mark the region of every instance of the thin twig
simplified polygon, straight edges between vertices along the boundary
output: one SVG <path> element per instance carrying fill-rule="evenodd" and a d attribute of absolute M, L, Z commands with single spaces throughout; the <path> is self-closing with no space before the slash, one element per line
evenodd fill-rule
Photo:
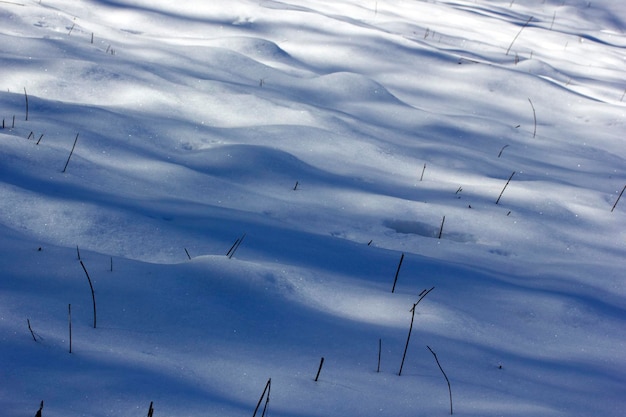
<path fill-rule="evenodd" d="M 512 178 L 516 172 L 514 170 L 513 172 L 509 178 L 508 179 L 499 196 L 496 202 L 496 204 L 498 204 L 504 192 Z"/>
<path fill-rule="evenodd" d="M 441 366 L 436 354 L 428 345 L 427 347 L 429 350 L 433 355 L 439 368 L 442 373 L 443 374 L 448 386 L 449 391 L 450 405 L 450 413 L 452 416 L 453 412 L 453 407 L 452 398 L 451 387 L 450 382 L 442 367 Z"/>
<path fill-rule="evenodd" d="M 42 417 L 42 410 L 44 406 L 44 402 L 42 399 L 40 403 L 40 408 L 38 410 L 35 415 L 35 417 Z"/>
<path fill-rule="evenodd" d="M 29 109 L 28 100 L 28 96 L 25 88 L 24 86 L 25 102 L 25 112 L 26 112 L 25 116 L 25 120 L 28 121 Z"/>
<path fill-rule="evenodd" d="M 236 240 L 227 252 L 226 256 L 230 257 L 231 252 L 232 252 L 235 247 L 239 242 L 240 238 L 237 238 Z"/>
<path fill-rule="evenodd" d="M 261 417 L 265 417 L 268 406 L 270 400 L 271 386 L 271 381 L 268 385 L 268 387 L 266 399 L 263 410 L 261 416 Z"/>
<path fill-rule="evenodd" d="M 626 184 L 620 193 L 618 197 L 611 210 L 611 212 L 613 212 L 619 201 L 623 194 L 626 189 Z"/>
<path fill-rule="evenodd" d="M 394 294 L 397 281 L 401 267 L 404 257 L 405 256 L 403 252 L 402 254 L 398 265 L 396 272 L 392 288 L 392 294 L 393 292 Z"/>
<path fill-rule="evenodd" d="M 532 108 L 534 120 L 534 125 L 533 138 L 537 137 L 536 136 L 537 124 L 536 112 L 533 104 L 530 98 L 528 98 L 528 100 Z"/>
<path fill-rule="evenodd" d="M 410 311 L 412 312 L 412 316 L 408 335 L 403 355 L 400 368 L 398 375 L 401 376 L 402 371 L 405 360 L 406 355 L 408 348 L 413 326 L 415 314 L 416 307 L 424 297 L 434 289 L 434 286 L 428 290 L 423 290 L 418 300 L 413 306 Z"/>
<path fill-rule="evenodd" d="M 228 258 L 231 259 L 241 244 L 244 239 L 246 235 L 246 233 L 244 233 L 241 238 L 238 238 L 235 242 L 231 248 L 227 253 Z"/>
<path fill-rule="evenodd" d="M 253 416 L 254 417 L 255 417 L 258 410 L 263 399 L 264 398 L 266 393 L 271 385 L 271 377 L 267 382 L 260 398 L 254 411 Z"/>
<path fill-rule="evenodd" d="M 75 140 L 70 153 L 67 160 L 63 170 L 62 172 L 65 173 L 70 160 L 75 148 L 79 135 L 79 133 L 77 133 Z"/>
<path fill-rule="evenodd" d="M 529 24 L 533 18 L 533 16 L 531 16 L 525 23 L 514 38 L 510 45 L 509 46 L 506 52 L 506 55 L 508 55 L 514 43 L 517 39 L 523 30 Z"/>
<path fill-rule="evenodd" d="M 443 217 L 440 228 L 439 232 L 438 239 L 441 239 L 443 231 L 443 229 L 445 221 L 445 216 L 443 216 Z"/>
<path fill-rule="evenodd" d="M 31 327 L 30 321 L 27 317 L 27 320 L 28 328 L 32 336 L 34 341 L 37 342 L 37 340 L 34 332 Z"/>
<path fill-rule="evenodd" d="M 323 366 L 324 362 L 324 357 L 321 357 L 321 358 L 318 370 L 315 378 L 315 382 L 317 382 Z"/>
<path fill-rule="evenodd" d="M 86 269 L 81 259 L 81 261 L 79 261 L 87 277 L 90 287 L 92 296 L 93 306 L 93 327 L 96 328 L 96 306 L 95 293 L 93 285 L 90 277 Z"/>

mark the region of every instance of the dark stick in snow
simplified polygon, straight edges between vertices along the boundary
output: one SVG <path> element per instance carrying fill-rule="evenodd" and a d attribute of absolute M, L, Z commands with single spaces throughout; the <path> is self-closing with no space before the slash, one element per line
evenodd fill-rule
<path fill-rule="evenodd" d="M 28 121 L 29 111 L 28 97 L 25 86 L 24 88 L 25 100 L 25 120 Z"/>
<path fill-rule="evenodd" d="M 619 201 L 623 194 L 626 189 L 626 185 L 625 185 L 618 197 L 611 210 L 611 212 L 613 212 Z"/>
<path fill-rule="evenodd" d="M 255 417 L 258 410 L 262 401 L 265 396 L 271 385 L 271 378 L 269 378 L 262 393 L 261 397 L 260 397 L 256 407 L 253 414 L 253 417 Z"/>
<path fill-rule="evenodd" d="M 514 170 L 513 172 L 509 178 L 508 179 L 499 196 L 496 202 L 496 204 L 498 204 L 504 192 L 512 178 L 516 172 Z"/>
<path fill-rule="evenodd" d="M 533 138 L 537 137 L 536 136 L 537 124 L 536 112 L 533 104 L 530 98 L 528 98 L 528 100 L 531 106 L 533 113 L 534 123 Z"/>
<path fill-rule="evenodd" d="M 438 239 L 441 239 L 443 231 L 443 229 L 445 221 L 445 216 L 443 216 L 443 217 L 440 228 L 439 232 Z"/>
<path fill-rule="evenodd" d="M 510 51 L 510 50 L 517 39 L 526 26 L 530 23 L 533 18 L 533 16 L 531 16 L 522 27 L 514 38 L 510 45 L 509 46 L 506 52 L 506 55 L 508 55 Z"/>
<path fill-rule="evenodd" d="M 394 281 L 392 288 L 392 293 L 394 293 L 398 277 L 400 270 L 404 257 L 404 253 L 402 253 L 397 269 L 395 276 Z"/>
<path fill-rule="evenodd" d="M 401 376 L 402 371 L 406 356 L 412 331 L 414 320 L 416 307 L 424 297 L 434 289 L 434 287 L 430 288 L 432 289 L 422 291 L 418 300 L 413 306 L 410 311 L 412 312 L 412 316 L 408 335 L 403 355 L 400 368 L 398 375 Z"/>
<path fill-rule="evenodd" d="M 315 382 L 317 382 L 323 366 L 324 362 L 324 357 L 321 357 L 321 358 L 318 370 L 315 378 Z"/>
<path fill-rule="evenodd" d="M 435 352 L 428 346 L 427 347 L 433 355 L 439 368 L 442 373 L 443 374 L 448 386 L 449 391 L 450 407 L 450 413 L 452 416 L 453 412 L 453 407 L 451 389 L 450 381 L 442 368 Z"/>
<path fill-rule="evenodd" d="M 30 321 L 27 317 L 27 320 L 28 328 L 32 336 L 34 341 L 36 342 L 37 340 L 34 332 L 31 327 Z"/>
<path fill-rule="evenodd" d="M 65 173 L 70 160 L 75 148 L 79 136 L 78 132 L 75 139 L 75 140 L 70 153 L 67 160 L 63 170 L 62 172 Z"/>
<path fill-rule="evenodd" d="M 93 327 L 96 328 L 96 306 L 95 293 L 93 285 L 90 277 L 81 259 L 80 263 L 87 277 L 90 287 L 92 296 L 93 306 Z"/>
<path fill-rule="evenodd" d="M 382 350 L 382 339 L 379 338 L 378 349 L 378 359 L 377 372 L 380 372 L 381 354 Z"/>

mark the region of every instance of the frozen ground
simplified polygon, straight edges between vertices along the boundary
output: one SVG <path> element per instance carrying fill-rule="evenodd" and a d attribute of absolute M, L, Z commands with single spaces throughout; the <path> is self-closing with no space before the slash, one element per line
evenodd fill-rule
<path fill-rule="evenodd" d="M 0 244 L 0 415 L 10 417 L 34 415 L 44 399 L 43 417 L 144 417 L 152 400 L 156 416 L 251 416 L 269 378 L 272 388 L 265 415 L 311 417 L 442 416 L 450 414 L 448 385 L 427 345 L 434 351 L 450 382 L 455 416 L 622 416 L 626 405 L 626 196 L 617 201 L 626 183 L 626 12 L 620 0 L 434 1 L 290 0 L 286 1 L 0 0 Z M 398 375 L 415 303 L 423 290 L 435 287 L 418 305 L 402 373 Z M 95 330 L 91 292 L 79 255 L 94 285 L 98 323 Z M 69 350 L 68 307 L 72 307 L 72 354 Z M 318 381 L 314 382 L 321 358 L 325 359 Z M 402 255 L 395 291 L 391 292 Z"/>

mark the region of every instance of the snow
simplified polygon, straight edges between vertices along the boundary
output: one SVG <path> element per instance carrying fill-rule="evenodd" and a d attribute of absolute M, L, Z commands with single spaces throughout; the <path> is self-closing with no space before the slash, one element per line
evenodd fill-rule
<path fill-rule="evenodd" d="M 0 415 L 10 417 L 34 414 L 44 399 L 43 417 L 143 416 L 153 400 L 156 416 L 251 416 L 268 379 L 272 381 L 267 416 L 352 416 L 449 415 L 447 384 L 427 346 L 432 348 L 450 380 L 455 416 L 621 416 L 626 405 L 626 286 L 623 275 L 626 252 L 626 201 L 615 202 L 626 183 L 625 113 L 626 12 L 619 0 L 435 1 L 277 1 L 9 0 L 0 2 L 0 193 L 0 376 Z M 414 305 L 423 291 L 435 287 L 418 305 L 402 374 L 398 376 Z M 96 329 L 90 290 L 79 256 L 93 282 L 97 307 Z M 69 347 L 68 304 L 72 313 L 72 353 Z M 322 356 L 325 360 L 318 382 L 314 380 Z M 390 291 L 403 253 L 395 292 Z M 379 340 L 382 344 L 380 373 L 377 369 Z"/>

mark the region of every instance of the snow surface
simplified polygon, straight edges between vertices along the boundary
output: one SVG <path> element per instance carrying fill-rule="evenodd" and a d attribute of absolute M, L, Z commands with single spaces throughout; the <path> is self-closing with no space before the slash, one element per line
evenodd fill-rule
<path fill-rule="evenodd" d="M 156 416 L 251 416 L 269 377 L 272 382 L 266 416 L 442 416 L 450 414 L 447 384 L 427 346 L 432 348 L 450 381 L 455 416 L 622 416 L 626 407 L 626 197 L 612 209 L 626 183 L 626 11 L 621 0 L 325 1 L 6 0 L 0 2 L 0 131 L 0 416 L 33 416 L 44 399 L 44 417 L 145 416 L 152 400 Z M 415 301 L 424 289 L 435 288 L 418 304 L 402 376 L 398 375 Z M 91 292 L 78 256 L 93 279 L 98 323 L 94 330 Z M 72 310 L 72 354 L 69 350 L 68 304 Z M 326 359 L 318 381 L 314 382 L 321 356 Z M 235 241 L 243 238 L 233 255 L 225 256 Z M 403 253 L 395 293 L 390 291 Z M 379 339 L 382 343 L 380 373 L 377 369 Z"/>

